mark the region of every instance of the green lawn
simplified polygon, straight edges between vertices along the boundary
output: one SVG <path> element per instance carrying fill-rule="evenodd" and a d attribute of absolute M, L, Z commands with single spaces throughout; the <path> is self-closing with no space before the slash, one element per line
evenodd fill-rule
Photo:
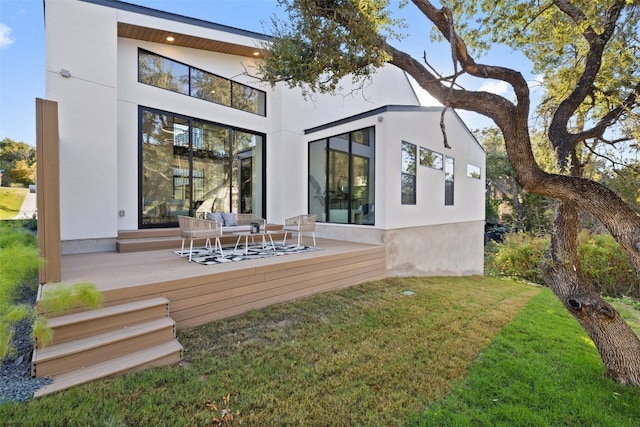
<path fill-rule="evenodd" d="M 9 219 L 13 218 L 18 215 L 29 190 L 25 188 L 0 187 L 0 220 Z"/>
<path fill-rule="evenodd" d="M 230 395 L 229 409 L 240 412 L 233 425 L 264 426 L 298 426 L 523 425 L 532 426 L 563 425 L 632 426 L 640 419 L 640 389 L 619 386 L 606 376 L 593 345 L 547 289 L 487 277 L 387 279 L 271 307 L 178 333 L 185 350 L 185 359 L 180 367 L 162 368 L 93 383 L 25 403 L 0 405 L 0 424 L 63 426 L 209 426 L 220 412 L 223 396 Z"/>

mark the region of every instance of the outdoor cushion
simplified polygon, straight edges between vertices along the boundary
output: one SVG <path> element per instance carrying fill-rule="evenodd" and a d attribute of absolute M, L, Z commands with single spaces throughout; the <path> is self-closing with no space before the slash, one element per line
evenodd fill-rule
<path fill-rule="evenodd" d="M 212 212 L 207 214 L 207 219 L 212 220 L 218 222 L 222 224 L 224 223 L 224 220 L 221 212 Z"/>
<path fill-rule="evenodd" d="M 238 224 L 237 220 L 234 214 L 230 213 L 222 212 L 222 216 L 224 220 L 224 226 L 237 226 Z"/>
<path fill-rule="evenodd" d="M 233 226 L 224 226 L 222 229 L 224 233 L 245 232 L 251 231 L 251 226 L 249 225 L 237 225 Z"/>

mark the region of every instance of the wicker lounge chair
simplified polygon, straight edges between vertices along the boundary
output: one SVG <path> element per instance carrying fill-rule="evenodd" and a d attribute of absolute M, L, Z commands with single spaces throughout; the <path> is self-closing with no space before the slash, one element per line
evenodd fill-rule
<path fill-rule="evenodd" d="M 185 238 L 190 240 L 189 257 L 189 262 L 191 262 L 193 247 L 193 241 L 197 239 L 206 239 L 205 248 L 214 249 L 211 245 L 211 239 L 215 238 L 215 249 L 220 251 L 220 253 L 224 258 L 224 255 L 221 244 L 219 239 L 222 235 L 221 224 L 213 221 L 185 216 L 178 216 L 179 225 L 182 239 L 181 257 L 184 253 Z"/>
<path fill-rule="evenodd" d="M 301 238 L 303 233 L 306 232 L 311 233 L 313 237 L 313 245 L 316 246 L 315 231 L 316 215 L 301 215 L 291 218 L 285 219 L 285 223 L 283 228 L 284 234 L 283 245 L 285 244 L 288 232 L 294 233 L 298 233 L 298 246 L 301 246 Z"/>

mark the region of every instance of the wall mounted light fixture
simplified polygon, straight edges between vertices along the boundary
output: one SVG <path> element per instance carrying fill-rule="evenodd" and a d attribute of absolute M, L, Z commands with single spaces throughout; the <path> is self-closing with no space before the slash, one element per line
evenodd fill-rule
<path fill-rule="evenodd" d="M 61 69 L 59 73 L 60 73 L 61 76 L 67 78 L 71 77 L 71 74 L 69 70 L 65 69 Z"/>

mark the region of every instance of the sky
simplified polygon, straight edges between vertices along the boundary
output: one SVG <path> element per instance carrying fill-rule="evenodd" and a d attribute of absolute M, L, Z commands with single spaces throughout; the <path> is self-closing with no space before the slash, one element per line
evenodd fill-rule
<path fill-rule="evenodd" d="M 8 138 L 35 146 L 35 98 L 45 98 L 45 46 L 43 0 L 0 0 L 0 139 Z M 275 0 L 128 0 L 127 2 L 247 30 L 268 34 L 271 15 L 282 13 Z M 426 51 L 429 61 L 437 65 L 449 63 L 449 45 L 431 43 L 429 39 L 430 27 L 425 17 L 410 5 L 398 12 L 397 16 L 406 19 L 409 28 L 403 30 L 407 37 L 394 45 L 418 58 Z M 482 62 L 508 66 L 520 70 L 526 77 L 531 67 L 529 62 L 504 49 L 494 49 L 485 57 L 481 58 Z M 479 83 L 469 83 L 468 89 L 482 89 L 510 97 L 511 90 L 502 82 L 486 81 Z M 477 129 L 494 125 L 491 121 L 474 113 L 457 111 L 470 129 Z"/>

